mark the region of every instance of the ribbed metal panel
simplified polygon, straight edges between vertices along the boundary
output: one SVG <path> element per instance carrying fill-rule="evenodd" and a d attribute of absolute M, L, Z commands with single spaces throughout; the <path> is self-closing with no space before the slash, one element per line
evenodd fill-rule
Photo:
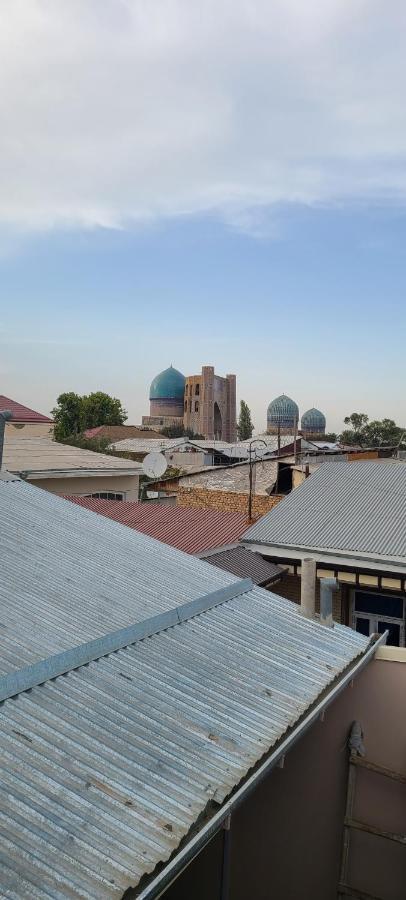
<path fill-rule="evenodd" d="M 206 564 L 126 527 L 21 481 L 0 481 L 0 528 L 2 576 L 0 580 L 1 628 L 0 655 L 0 674 L 7 672 L 139 621 L 198 597 L 236 581 L 234 576 L 218 571 Z"/>
<path fill-rule="evenodd" d="M 221 803 L 252 767 L 299 718 L 338 675 L 367 648 L 367 639 L 339 625 L 330 630 L 302 617 L 298 609 L 288 601 L 257 588 L 192 618 L 1 703 L 0 756 L 0 895 L 15 900 L 90 900 L 119 897 L 172 853 L 211 800 Z M 208 593 L 237 580 L 223 571 L 24 483 L 0 481 L 0 533 L 2 545 L 1 601 L 2 605 L 2 671 L 9 671 L 60 650 Z"/>
<path fill-rule="evenodd" d="M 358 461 L 350 463 L 324 463 L 307 480 L 247 531 L 242 539 L 256 543 L 308 549 L 335 550 L 373 554 L 388 560 L 406 562 L 406 466 L 389 462 Z"/>
<path fill-rule="evenodd" d="M 246 597 L 230 601 L 187 622 L 5 702 L 2 706 L 0 774 L 0 818 L 1 822 L 0 879 L 4 896 L 15 898 L 117 898 L 159 862 L 167 859 L 211 800 L 221 803 L 250 769 L 298 719 L 342 670 L 367 647 L 367 639 L 338 625 L 331 630 L 304 619 L 290 602 L 256 588 Z"/>

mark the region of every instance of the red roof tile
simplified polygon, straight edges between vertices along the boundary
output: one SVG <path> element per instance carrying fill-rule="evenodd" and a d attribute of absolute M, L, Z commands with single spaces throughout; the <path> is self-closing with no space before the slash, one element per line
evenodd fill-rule
<path fill-rule="evenodd" d="M 0 395 L 0 411 L 9 410 L 12 414 L 12 421 L 23 423 L 47 423 L 52 424 L 52 419 L 2 395 Z"/>
<path fill-rule="evenodd" d="M 221 512 L 216 510 L 187 508 L 151 503 L 126 502 L 94 499 L 85 497 L 69 496 L 67 499 L 84 507 L 144 533 L 172 546 L 191 554 L 198 554 L 208 550 L 237 542 L 247 528 L 248 520 L 244 514 L 231 512 Z"/>

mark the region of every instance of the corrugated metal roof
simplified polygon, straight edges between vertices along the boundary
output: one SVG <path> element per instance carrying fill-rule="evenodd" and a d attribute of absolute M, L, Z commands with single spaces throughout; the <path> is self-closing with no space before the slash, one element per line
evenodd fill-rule
<path fill-rule="evenodd" d="M 47 423 L 52 424 L 53 420 L 47 416 L 33 410 L 3 395 L 0 395 L 0 411 L 9 410 L 12 414 L 12 422 L 23 423 Z"/>
<path fill-rule="evenodd" d="M 142 471 L 140 465 L 132 461 L 122 459 L 106 454 L 98 453 L 81 448 L 59 443 L 48 438 L 37 437 L 21 439 L 12 437 L 7 439 L 4 444 L 3 465 L 12 473 L 28 473 L 26 477 L 50 477 L 54 474 L 61 478 L 63 474 L 89 474 L 93 472 L 107 474 L 110 470 L 117 474 L 137 474 Z"/>
<path fill-rule="evenodd" d="M 348 463 L 324 463 L 303 483 L 247 531 L 242 540 L 263 544 L 306 549 L 337 550 L 360 555 L 369 554 L 384 560 L 406 563 L 406 467 L 388 462 L 357 461 Z"/>
<path fill-rule="evenodd" d="M 242 578 L 250 577 L 256 585 L 262 585 L 279 580 L 282 576 L 285 570 L 281 567 L 272 563 L 264 558 L 258 553 L 246 549 L 241 546 L 228 549 L 221 552 L 208 555 L 205 559 L 209 563 L 234 574 Z"/>
<path fill-rule="evenodd" d="M 18 900 L 118 898 L 172 853 L 212 799 L 220 804 L 253 766 L 303 714 L 347 666 L 367 648 L 368 639 L 338 624 L 332 630 L 303 618 L 293 603 L 257 588 L 186 621 L 3 702 L 0 738 L 0 817 L 1 821 L 0 882 L 4 896 Z M 130 620 L 176 604 L 235 581 L 232 576 L 111 521 L 21 482 L 0 482 L 0 535 L 5 552 L 0 585 L 6 601 L 2 621 L 11 644 L 17 644 L 17 657 L 9 656 L 2 636 L 3 671 L 13 670 L 18 665 L 111 628 L 119 619 Z"/>
<path fill-rule="evenodd" d="M 209 509 L 196 509 L 162 505 L 154 503 L 122 502 L 96 499 L 83 497 L 70 496 L 66 498 L 86 508 L 133 528 L 187 553 L 196 554 L 236 542 L 246 530 L 248 521 L 247 515 L 235 512 L 225 512 Z"/>
<path fill-rule="evenodd" d="M 243 493 L 249 493 L 249 462 L 244 462 L 226 466 L 207 467 L 198 473 L 182 475 L 179 479 L 179 485 L 186 488 L 197 486 L 212 490 Z M 264 459 L 254 463 L 253 467 L 256 473 L 254 493 L 258 495 L 266 495 L 271 491 L 276 482 L 278 470 L 278 462 L 274 459 Z"/>

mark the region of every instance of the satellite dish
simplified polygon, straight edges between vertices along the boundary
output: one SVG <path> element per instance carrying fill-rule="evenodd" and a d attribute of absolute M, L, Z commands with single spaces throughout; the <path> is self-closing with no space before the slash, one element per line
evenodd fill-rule
<path fill-rule="evenodd" d="M 143 461 L 143 468 L 144 474 L 151 478 L 159 478 L 164 474 L 167 468 L 167 461 L 162 453 L 156 452 L 151 452 L 146 455 Z"/>

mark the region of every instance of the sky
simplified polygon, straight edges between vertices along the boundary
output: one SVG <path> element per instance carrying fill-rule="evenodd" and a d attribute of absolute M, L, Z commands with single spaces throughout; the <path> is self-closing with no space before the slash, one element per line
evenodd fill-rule
<path fill-rule="evenodd" d="M 295 399 L 302 412 L 314 405 L 326 413 L 328 430 L 341 430 L 344 416 L 358 410 L 406 424 L 406 263 L 406 111 L 404 101 L 406 4 L 389 0 L 159 0 L 1 0 L 0 15 L 0 392 L 47 413 L 61 391 L 105 390 L 121 399 L 134 425 L 148 412 L 148 390 L 152 378 L 171 363 L 187 376 L 210 364 L 221 374 L 236 372 L 238 397 L 249 403 L 257 432 L 265 429 L 267 403 L 282 391 Z"/>

